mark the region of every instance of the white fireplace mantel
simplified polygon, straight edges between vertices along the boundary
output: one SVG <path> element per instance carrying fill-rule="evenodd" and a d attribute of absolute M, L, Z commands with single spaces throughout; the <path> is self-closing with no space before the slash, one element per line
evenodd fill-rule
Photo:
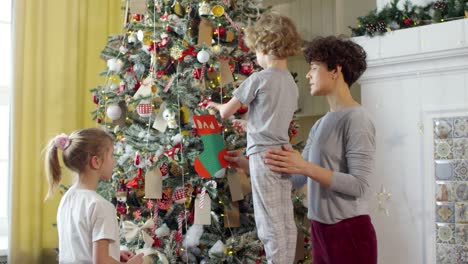
<path fill-rule="evenodd" d="M 434 175 L 433 134 L 432 117 L 441 114 L 453 113 L 460 115 L 468 110 L 468 18 L 443 23 L 395 31 L 379 37 L 360 37 L 353 39 L 364 47 L 368 55 L 368 69 L 359 81 L 361 85 L 361 102 L 373 117 L 376 129 L 376 173 L 369 181 L 374 194 L 370 204 L 372 218 L 378 236 L 379 264 L 409 263 L 436 264 Z M 391 213 L 387 216 L 381 212 L 375 193 L 383 186 L 393 194 L 386 205 Z"/>
<path fill-rule="evenodd" d="M 398 78 L 413 75 L 438 73 L 442 71 L 450 71 L 465 70 L 468 66 L 468 19 L 463 19 L 454 21 L 407 29 L 394 31 L 382 36 L 372 37 L 358 37 L 353 39 L 366 49 L 368 57 L 368 69 L 361 79 L 360 83 L 383 79 L 384 78 Z"/>

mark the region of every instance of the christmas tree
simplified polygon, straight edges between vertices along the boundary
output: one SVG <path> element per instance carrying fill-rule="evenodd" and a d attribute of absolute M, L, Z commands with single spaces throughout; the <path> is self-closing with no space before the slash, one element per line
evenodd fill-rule
<path fill-rule="evenodd" d="M 91 90 L 96 109 L 93 113 L 94 119 L 115 137 L 114 149 L 116 161 L 112 182 L 101 183 L 97 191 L 115 204 L 122 229 L 121 243 L 136 252 L 145 251 L 147 263 L 263 263 L 262 244 L 257 238 L 248 177 L 241 172 L 228 168 L 223 156 L 226 151 L 240 149 L 246 146 L 245 134 L 234 129 L 231 120 L 222 120 L 207 108 L 209 101 L 224 102 L 229 100 L 233 90 L 259 66 L 254 64 L 255 55 L 243 42 L 243 29 L 253 23 L 264 10 L 261 1 L 249 0 L 192 1 L 186 0 L 126 0 L 123 7 L 124 25 L 123 34 L 111 36 L 101 55 L 107 62 L 107 68 L 102 74 L 106 76 L 106 83 Z M 249 107 L 243 106 L 236 114 L 235 118 L 243 118 Z M 293 122 L 290 131 L 292 137 L 297 131 Z"/>

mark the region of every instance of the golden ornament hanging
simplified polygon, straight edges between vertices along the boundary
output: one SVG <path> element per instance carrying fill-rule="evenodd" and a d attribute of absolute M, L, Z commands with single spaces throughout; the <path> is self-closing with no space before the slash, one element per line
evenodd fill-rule
<path fill-rule="evenodd" d="M 212 11 L 211 9 L 213 15 L 217 17 L 221 17 L 224 13 L 225 11 L 223 6 L 219 5 L 216 5 L 212 7 Z"/>
<path fill-rule="evenodd" d="M 176 1 L 174 5 L 173 4 L 173 9 L 174 13 L 178 15 L 179 17 L 183 17 L 184 15 L 185 10 L 179 2 L 180 1 Z"/>

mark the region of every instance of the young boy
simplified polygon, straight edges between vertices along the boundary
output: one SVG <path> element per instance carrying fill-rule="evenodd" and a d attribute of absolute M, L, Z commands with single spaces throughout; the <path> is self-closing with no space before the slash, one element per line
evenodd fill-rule
<path fill-rule="evenodd" d="M 234 91 L 232 100 L 225 104 L 210 103 L 210 107 L 216 108 L 223 119 L 233 115 L 242 104 L 249 106 L 249 117 L 247 123 L 247 154 L 249 158 L 255 217 L 258 235 L 264 246 L 268 263 L 290 264 L 294 261 L 296 246 L 297 232 L 295 223 L 291 198 L 291 184 L 289 176 L 273 172 L 263 161 L 265 153 L 268 149 L 281 149 L 282 145 L 289 144 L 288 128 L 297 107 L 298 89 L 292 76 L 287 68 L 287 58 L 298 53 L 300 46 L 300 37 L 293 23 L 289 18 L 272 14 L 265 14 L 256 22 L 254 26 L 246 30 L 246 44 L 256 52 L 257 62 L 264 70 L 253 74 L 248 78 Z"/>

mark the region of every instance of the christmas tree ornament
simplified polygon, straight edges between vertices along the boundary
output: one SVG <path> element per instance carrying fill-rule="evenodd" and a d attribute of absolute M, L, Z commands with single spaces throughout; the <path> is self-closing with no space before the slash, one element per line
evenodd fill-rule
<path fill-rule="evenodd" d="M 168 224 L 163 224 L 162 226 L 157 229 L 156 228 L 155 235 L 160 238 L 166 237 L 170 235 L 170 230 L 167 225 Z"/>
<path fill-rule="evenodd" d="M 108 60 L 107 59 L 107 64 L 108 70 L 116 73 L 120 72 L 123 66 L 123 62 L 119 59 L 113 58 Z"/>
<path fill-rule="evenodd" d="M 180 204 L 184 204 L 186 201 L 187 196 L 186 195 L 185 188 L 183 187 L 177 187 L 173 194 L 172 198 L 175 203 Z"/>
<path fill-rule="evenodd" d="M 196 171 L 200 177 L 205 178 L 215 177 L 217 175 L 224 175 L 228 162 L 224 158 L 227 152 L 224 146 L 224 142 L 221 135 L 221 129 L 218 124 L 214 115 L 198 116 L 193 115 L 193 119 L 204 146 L 204 150 L 199 156 L 195 158 L 194 165 Z"/>
<path fill-rule="evenodd" d="M 142 15 L 140 14 L 135 14 L 131 16 L 133 17 L 132 18 L 134 22 L 137 22 L 141 20 L 142 19 Z"/>
<path fill-rule="evenodd" d="M 135 153 L 134 162 L 134 166 L 138 167 L 140 164 L 140 154 L 138 151 Z"/>
<path fill-rule="evenodd" d="M 167 124 L 170 129 L 174 129 L 178 127 L 175 116 L 175 112 L 169 109 L 165 109 L 162 115 L 164 119 L 165 121 L 166 119 Z"/>
<path fill-rule="evenodd" d="M 236 112 L 241 115 L 242 115 L 248 112 L 248 106 L 246 105 L 241 105 L 241 106 Z"/>
<path fill-rule="evenodd" d="M 197 55 L 197 59 L 200 63 L 204 63 L 208 62 L 210 58 L 210 54 L 205 50 L 200 50 L 202 51 L 199 51 Z"/>
<path fill-rule="evenodd" d="M 177 46 L 173 46 L 170 50 L 170 53 L 171 57 L 177 60 L 183 56 L 183 49 Z"/>
<path fill-rule="evenodd" d="M 119 83 L 119 87 L 117 93 L 118 94 L 120 94 L 125 91 L 125 88 L 126 86 L 124 81 L 122 81 Z"/>
<path fill-rule="evenodd" d="M 116 192 L 116 198 L 117 202 L 116 206 L 116 210 L 119 215 L 126 215 L 127 213 L 127 206 L 126 204 L 127 200 L 128 190 L 123 180 L 121 180 Z"/>
<path fill-rule="evenodd" d="M 163 163 L 160 167 L 159 169 L 160 169 L 161 174 L 163 178 L 168 176 L 169 171 L 169 167 L 168 167 L 167 163 Z"/>
<path fill-rule="evenodd" d="M 233 41 L 234 39 L 235 41 L 235 33 L 232 31 L 227 31 L 226 34 L 225 41 L 229 43 Z"/>
<path fill-rule="evenodd" d="M 250 75 L 252 73 L 253 69 L 253 63 L 251 62 L 244 62 L 241 64 L 240 71 L 241 73 L 245 75 Z"/>
<path fill-rule="evenodd" d="M 153 107 L 149 100 L 143 100 L 138 104 L 136 112 L 140 115 L 140 117 L 146 118 L 151 116 L 153 112 Z"/>
<path fill-rule="evenodd" d="M 201 68 L 195 68 L 192 70 L 193 78 L 198 80 L 201 79 Z"/>
<path fill-rule="evenodd" d="M 211 9 L 211 8 L 208 2 L 206 1 L 204 1 L 199 4 L 199 8 L 198 11 L 200 16 L 206 16 L 210 15 Z"/>
<path fill-rule="evenodd" d="M 217 36 L 221 38 L 225 36 L 226 32 L 226 29 L 222 26 L 220 26 L 216 28 L 215 27 L 214 34 Z"/>
<path fill-rule="evenodd" d="M 219 5 L 214 5 L 211 10 L 211 13 L 216 17 L 221 17 L 224 13 L 225 11 L 223 6 Z"/>
<path fill-rule="evenodd" d="M 181 177 L 183 173 L 183 171 L 182 167 L 177 164 L 176 162 L 172 162 L 170 165 L 170 167 L 169 171 L 172 176 L 177 177 Z"/>
<path fill-rule="evenodd" d="M 106 113 L 108 117 L 112 120 L 117 120 L 121 117 L 122 113 L 122 112 L 121 108 L 117 105 L 111 105 L 107 107 Z"/>
<path fill-rule="evenodd" d="M 168 210 L 172 205 L 172 195 L 171 197 L 172 192 L 171 189 L 168 188 L 164 190 L 162 194 L 162 198 L 161 199 L 157 199 L 157 202 L 159 209 L 164 210 Z"/>
<path fill-rule="evenodd" d="M 147 172 L 145 176 L 145 198 L 148 199 L 161 199 L 162 197 L 162 176 L 160 170 L 159 171 L 158 167 Z"/>
<path fill-rule="evenodd" d="M 195 199 L 194 210 L 195 208 L 194 217 L 194 225 L 211 225 L 211 199 L 208 194 L 205 197 L 203 203 L 203 207 L 200 207 L 200 195 L 197 195 L 197 198 Z"/>
<path fill-rule="evenodd" d="M 219 240 L 210 248 L 209 252 L 209 256 L 212 258 L 216 256 L 218 257 L 224 255 L 226 251 L 226 247 L 222 241 L 220 240 Z"/>
<path fill-rule="evenodd" d="M 168 34 L 167 33 L 163 33 L 160 35 L 161 39 L 161 40 L 158 45 L 160 46 L 158 47 L 166 47 L 169 41 L 168 36 Z"/>
<path fill-rule="evenodd" d="M 133 1 L 129 1 L 130 5 L 130 9 L 131 13 L 136 14 L 144 14 L 148 11 L 147 10 L 146 0 L 131 0 Z"/>
<path fill-rule="evenodd" d="M 99 100 L 96 94 L 93 94 L 93 103 L 97 105 L 99 104 Z"/>
<path fill-rule="evenodd" d="M 152 229 L 155 223 L 152 219 L 148 219 L 147 221 L 142 224 L 135 224 L 134 222 L 128 221 L 123 221 L 122 226 L 122 230 L 125 238 L 127 242 L 133 242 L 141 236 L 142 237 L 144 242 L 145 242 L 145 247 L 147 248 L 151 247 L 154 241 L 151 237 L 147 232 L 148 229 Z"/>
<path fill-rule="evenodd" d="M 183 17 L 185 14 L 185 10 L 179 2 L 180 1 L 175 1 L 172 7 L 175 14 L 176 14 L 180 17 Z"/>
<path fill-rule="evenodd" d="M 200 22 L 198 26 L 198 40 L 197 45 L 202 46 L 209 47 L 212 45 L 213 37 L 213 26 L 211 22 L 207 19 L 202 17 Z"/>
<path fill-rule="evenodd" d="M 128 37 L 127 42 L 131 45 L 135 44 L 136 43 L 138 39 L 137 40 L 137 36 L 135 32 L 132 32 Z"/>

